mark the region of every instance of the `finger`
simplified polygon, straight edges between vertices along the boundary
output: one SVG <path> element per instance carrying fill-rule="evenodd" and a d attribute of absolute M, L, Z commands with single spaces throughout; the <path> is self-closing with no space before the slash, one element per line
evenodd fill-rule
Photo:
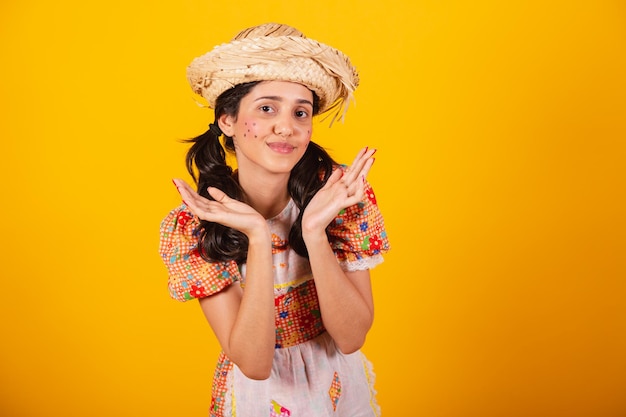
<path fill-rule="evenodd" d="M 177 179 L 173 181 L 177 188 L 177 189 L 181 196 L 183 202 L 192 213 L 202 219 L 209 220 L 212 202 L 208 199 L 199 195 L 191 186 L 182 180 Z"/>
<path fill-rule="evenodd" d="M 186 201 L 190 200 L 194 198 L 194 195 L 198 195 L 197 194 L 185 181 L 178 179 L 173 179 L 173 182 L 184 201 Z"/>
<path fill-rule="evenodd" d="M 367 186 L 366 182 L 367 182 L 366 178 L 374 163 L 376 159 L 369 157 L 361 169 L 358 176 L 351 184 L 348 188 L 348 197 L 358 197 L 359 201 L 362 200 L 365 194 L 365 190 Z"/>
<path fill-rule="evenodd" d="M 230 199 L 226 193 L 219 189 L 215 187 L 208 187 L 207 190 L 210 196 L 216 201 L 221 203 L 225 203 Z"/>
<path fill-rule="evenodd" d="M 191 188 L 184 180 L 175 178 L 176 179 L 172 179 L 172 181 L 176 187 L 179 192 L 182 189 L 188 188 L 187 189 Z"/>
<path fill-rule="evenodd" d="M 357 178 L 347 186 L 347 197 L 352 198 L 352 197 L 361 198 L 364 192 L 365 181 L 363 176 L 360 176 Z"/>
<path fill-rule="evenodd" d="M 350 167 L 349 175 L 346 175 L 342 180 L 346 182 L 346 184 L 349 189 L 348 195 L 351 196 L 359 189 L 363 187 L 366 178 L 375 160 L 372 156 L 376 151 L 375 149 L 371 150 L 368 150 L 355 160 L 355 162 L 352 167 Z"/>
<path fill-rule="evenodd" d="M 359 163 L 364 156 L 368 151 L 368 147 L 367 147 L 360 149 L 350 165 L 345 171 L 353 176 L 354 171 L 359 169 Z"/>
<path fill-rule="evenodd" d="M 352 163 L 353 165 L 366 154 L 369 152 L 369 147 L 365 147 L 361 149 L 360 149 L 356 156 L 355 157 Z"/>
<path fill-rule="evenodd" d="M 375 158 L 371 157 L 369 157 L 365 162 L 361 169 L 359 173 L 359 178 L 362 179 L 362 183 L 366 179 L 368 174 L 372 167 L 375 161 Z"/>
<path fill-rule="evenodd" d="M 327 181 L 323 188 L 329 188 L 333 186 L 336 183 L 341 180 L 344 175 L 344 172 L 340 169 L 336 169 L 330 176 Z"/>
<path fill-rule="evenodd" d="M 362 170 L 368 163 L 376 151 L 376 149 L 370 149 L 368 147 L 361 149 L 355 158 L 352 164 L 347 171 L 349 176 L 346 179 L 346 181 L 353 181 L 363 174 Z M 366 169 L 369 170 L 369 167 Z"/>

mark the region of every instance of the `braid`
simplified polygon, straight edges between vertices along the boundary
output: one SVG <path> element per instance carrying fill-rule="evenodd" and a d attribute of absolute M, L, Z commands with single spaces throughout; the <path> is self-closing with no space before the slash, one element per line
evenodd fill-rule
<path fill-rule="evenodd" d="M 213 200 L 208 191 L 209 186 L 216 187 L 233 199 L 242 200 L 243 193 L 233 174 L 233 170 L 226 162 L 226 153 L 219 140 L 220 131 L 215 129 L 216 125 L 212 124 L 209 130 L 188 142 L 193 143 L 186 156 L 186 163 L 187 169 L 197 185 L 198 194 L 206 198 Z M 202 258 L 208 261 L 217 260 L 234 260 L 238 262 L 245 261 L 247 254 L 248 238 L 241 232 L 214 222 L 200 220 L 199 233 L 199 252 Z M 198 171 L 197 178 L 194 170 L 194 165 Z"/>
<path fill-rule="evenodd" d="M 301 159 L 292 170 L 288 185 L 288 189 L 291 196 L 297 206 L 300 210 L 299 214 L 290 231 L 288 240 L 290 245 L 296 253 L 304 257 L 308 258 L 308 252 L 302 236 L 302 218 L 305 208 L 319 189 L 322 188 L 332 173 L 333 169 L 337 164 L 327 152 L 320 146 L 313 142 L 310 142 L 305 153 Z"/>

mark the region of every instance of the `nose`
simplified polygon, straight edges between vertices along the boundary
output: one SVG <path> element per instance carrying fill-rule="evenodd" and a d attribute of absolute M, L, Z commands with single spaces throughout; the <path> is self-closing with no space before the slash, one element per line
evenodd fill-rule
<path fill-rule="evenodd" d="M 293 133 L 293 126 L 291 120 L 287 117 L 282 117 L 277 119 L 274 127 L 274 133 L 280 136 L 285 137 L 291 136 Z"/>

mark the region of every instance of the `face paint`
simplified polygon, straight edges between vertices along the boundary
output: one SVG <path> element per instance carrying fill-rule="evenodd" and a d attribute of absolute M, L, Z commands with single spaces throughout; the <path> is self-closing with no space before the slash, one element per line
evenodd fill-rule
<path fill-rule="evenodd" d="M 259 176 L 263 171 L 276 173 L 280 172 L 289 173 L 304 154 L 310 140 L 312 130 L 313 96 L 312 92 L 300 84 L 280 81 L 260 82 L 242 99 L 237 117 L 234 123 L 233 139 L 240 138 L 236 143 L 237 157 L 240 174 L 250 168 L 256 171 Z"/>

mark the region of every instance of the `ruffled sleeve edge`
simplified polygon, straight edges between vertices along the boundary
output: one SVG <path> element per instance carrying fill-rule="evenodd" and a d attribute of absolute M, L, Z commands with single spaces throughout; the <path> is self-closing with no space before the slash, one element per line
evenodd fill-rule
<path fill-rule="evenodd" d="M 384 262 L 384 257 L 380 254 L 375 255 L 359 259 L 352 261 L 340 261 L 339 263 L 341 268 L 345 271 L 352 271 L 367 270 L 372 269 L 378 265 Z"/>

